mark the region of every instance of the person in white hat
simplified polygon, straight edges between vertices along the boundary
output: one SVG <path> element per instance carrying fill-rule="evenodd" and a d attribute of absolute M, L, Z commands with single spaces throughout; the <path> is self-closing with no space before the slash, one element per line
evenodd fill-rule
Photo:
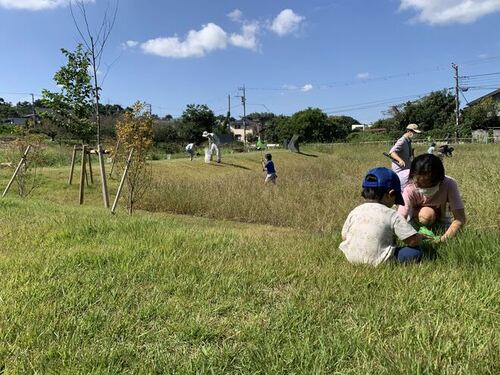
<path fill-rule="evenodd" d="M 393 160 L 392 165 L 392 170 L 399 176 L 401 183 L 401 188 L 403 191 L 408 182 L 408 178 L 412 159 L 414 155 L 414 151 L 411 142 L 415 135 L 422 133 L 417 124 L 412 123 L 407 126 L 404 134 L 394 145 L 389 152 L 390 155 Z"/>
<path fill-rule="evenodd" d="M 221 157 L 219 148 L 217 144 L 217 140 L 214 134 L 215 133 L 210 133 L 206 131 L 205 130 L 202 134 L 203 137 L 208 138 L 209 143 L 208 147 L 209 148 L 205 150 L 205 162 L 209 164 L 212 159 L 212 156 L 215 152 L 216 156 L 216 159 L 217 163 L 221 163 Z"/>

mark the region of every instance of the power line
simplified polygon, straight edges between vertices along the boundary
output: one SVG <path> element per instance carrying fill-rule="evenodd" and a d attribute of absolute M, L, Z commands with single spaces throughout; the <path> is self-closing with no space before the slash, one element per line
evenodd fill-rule
<path fill-rule="evenodd" d="M 361 109 L 375 108 L 397 102 L 399 101 L 412 99 L 416 100 L 428 95 L 433 92 L 445 90 L 450 90 L 452 87 L 448 87 L 423 93 L 403 96 L 383 99 L 374 101 L 351 104 L 334 107 L 320 108 L 327 113 L 338 113 L 346 111 L 363 110 Z"/>
<path fill-rule="evenodd" d="M 492 73 L 488 73 L 472 75 L 461 76 L 458 78 L 467 78 L 480 77 L 496 75 L 500 75 L 500 72 L 494 72 Z"/>
<path fill-rule="evenodd" d="M 463 92 L 464 91 L 460 91 L 460 92 L 462 96 L 466 102 L 468 105 L 469 103 L 469 102 L 465 96 Z"/>

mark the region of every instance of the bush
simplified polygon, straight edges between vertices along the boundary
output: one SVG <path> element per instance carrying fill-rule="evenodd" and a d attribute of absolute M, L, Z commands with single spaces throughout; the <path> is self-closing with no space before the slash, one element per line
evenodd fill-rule
<path fill-rule="evenodd" d="M 390 141 L 394 138 L 389 135 L 390 134 L 384 133 L 375 133 L 364 131 L 358 131 L 350 133 L 345 140 L 350 143 L 372 142 L 381 141 Z"/>

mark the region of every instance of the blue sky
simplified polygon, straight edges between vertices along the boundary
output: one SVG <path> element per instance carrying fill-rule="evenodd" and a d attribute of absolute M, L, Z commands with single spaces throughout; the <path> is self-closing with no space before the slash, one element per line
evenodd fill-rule
<path fill-rule="evenodd" d="M 106 65 L 114 62 L 103 83 L 102 101 L 127 106 L 139 99 L 151 103 L 154 113 L 179 116 L 187 103 L 208 104 L 218 115 L 227 112 L 227 94 L 232 96 L 234 117 L 242 116 L 242 108 L 236 96 L 241 85 L 247 86 L 247 113 L 257 111 L 291 114 L 309 106 L 323 108 L 327 113 L 350 115 L 363 122 L 371 122 L 381 117 L 388 106 L 435 90 L 454 86 L 452 62 L 459 63 L 461 76 L 500 72 L 500 0 L 291 0 L 211 0 L 159 1 L 120 0 L 116 23 L 107 45 L 99 78 L 103 78 L 107 70 Z M 29 100 L 28 92 L 39 94 L 43 88 L 58 90 L 51 77 L 65 62 L 59 48 L 73 49 L 79 39 L 70 14 L 67 0 L 0 0 L 0 33 L 2 41 L 0 96 L 10 101 Z M 469 101 L 500 86 L 500 75 L 473 78 L 475 88 L 462 93 Z M 89 17 L 96 27 L 108 0 L 86 0 Z"/>

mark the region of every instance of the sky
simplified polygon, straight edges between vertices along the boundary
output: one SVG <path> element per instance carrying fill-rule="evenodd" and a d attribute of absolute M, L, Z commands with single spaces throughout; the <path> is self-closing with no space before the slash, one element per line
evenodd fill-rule
<path fill-rule="evenodd" d="M 455 85 L 452 63 L 459 65 L 462 105 L 500 86 L 500 71 L 500 0 L 181 0 L 119 0 L 116 20 L 105 49 L 98 75 L 102 88 L 102 102 L 128 106 L 138 100 L 150 103 L 155 114 L 180 116 L 187 104 L 206 104 L 217 114 L 225 114 L 231 96 L 232 115 L 237 118 L 243 115 L 239 88 L 246 87 L 247 112 L 270 112 L 289 115 L 308 107 L 320 108 L 330 115 L 349 115 L 366 124 L 386 116 L 385 112 L 390 105 L 416 99 L 432 91 L 451 88 Z M 60 48 L 74 49 L 80 40 L 70 12 L 69 0 L 0 0 L 0 33 L 3 37 L 0 64 L 0 97 L 12 102 L 30 100 L 28 93 L 41 94 L 42 89 L 58 91 L 52 76 L 65 62 Z M 117 0 L 84 0 L 91 30 L 96 30 L 106 9 L 112 9 Z M 77 20 L 81 20 L 76 9 Z"/>

